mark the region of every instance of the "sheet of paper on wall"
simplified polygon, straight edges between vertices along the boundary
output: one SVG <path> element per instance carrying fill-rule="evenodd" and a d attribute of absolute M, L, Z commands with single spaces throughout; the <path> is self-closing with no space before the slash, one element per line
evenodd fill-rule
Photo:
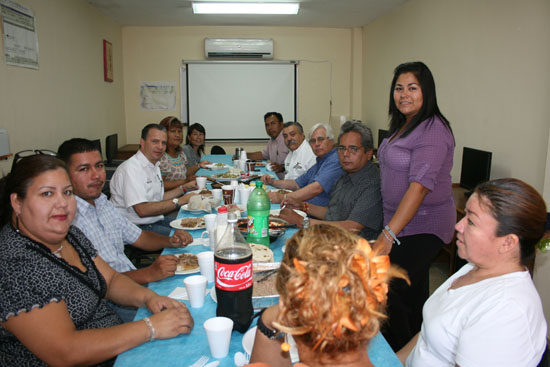
<path fill-rule="evenodd" d="M 176 107 L 176 82 L 142 82 L 140 85 L 140 105 L 143 110 L 174 110 Z"/>
<path fill-rule="evenodd" d="M 0 0 L 0 15 L 2 18 L 2 22 L 4 50 L 4 60 L 6 64 L 11 65 L 36 69 L 39 69 L 38 54 L 38 42 L 35 24 L 35 19 L 34 14 L 31 9 L 25 7 L 11 0 Z"/>

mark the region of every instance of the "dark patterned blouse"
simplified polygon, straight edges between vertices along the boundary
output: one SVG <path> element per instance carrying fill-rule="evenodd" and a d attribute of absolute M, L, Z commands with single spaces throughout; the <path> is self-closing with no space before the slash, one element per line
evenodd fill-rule
<path fill-rule="evenodd" d="M 47 247 L 17 232 L 9 223 L 0 232 L 0 322 L 4 322 L 22 312 L 28 312 L 35 308 L 40 308 L 50 303 L 64 300 L 71 318 L 77 330 L 111 327 L 121 323 L 120 318 L 108 307 L 104 298 L 106 291 L 106 282 L 92 260 L 98 255 L 91 243 L 78 228 L 71 226 L 67 238 L 79 255 L 86 272 L 70 265 L 64 260 L 53 255 Z M 30 351 L 12 334 L 0 326 L 0 366 L 45 366 L 46 364 L 40 360 Z M 108 360 L 107 365 L 113 362 Z"/>

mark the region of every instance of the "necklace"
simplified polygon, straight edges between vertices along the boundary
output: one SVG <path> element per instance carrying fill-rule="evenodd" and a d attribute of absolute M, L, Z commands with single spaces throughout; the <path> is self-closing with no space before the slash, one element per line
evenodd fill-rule
<path fill-rule="evenodd" d="M 62 243 L 59 248 L 57 250 L 53 251 L 52 252 L 53 255 L 59 258 L 62 258 L 61 253 L 60 253 L 64 246 Z"/>

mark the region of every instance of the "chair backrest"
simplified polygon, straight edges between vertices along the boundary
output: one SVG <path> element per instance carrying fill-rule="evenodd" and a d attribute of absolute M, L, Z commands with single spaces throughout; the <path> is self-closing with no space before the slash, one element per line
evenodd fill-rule
<path fill-rule="evenodd" d="M 378 131 L 378 146 L 379 148 L 383 140 L 384 139 L 388 137 L 389 132 L 388 130 L 380 129 Z"/>
<path fill-rule="evenodd" d="M 118 134 L 115 133 L 106 137 L 106 142 L 105 146 L 106 152 L 106 159 L 109 164 L 116 158 L 118 150 Z"/>
<path fill-rule="evenodd" d="M 211 154 L 217 154 L 219 155 L 226 154 L 225 150 L 220 146 L 217 145 L 213 145 L 211 149 Z"/>

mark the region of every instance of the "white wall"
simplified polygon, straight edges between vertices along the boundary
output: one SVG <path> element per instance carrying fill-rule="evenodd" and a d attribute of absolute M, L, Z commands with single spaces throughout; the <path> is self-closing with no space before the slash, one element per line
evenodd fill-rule
<path fill-rule="evenodd" d="M 26 149 L 41 148 L 56 150 L 60 143 L 69 138 L 82 137 L 93 139 L 101 138 L 103 145 L 106 134 L 118 132 L 125 141 L 121 49 L 121 31 L 118 25 L 104 16 L 84 0 L 18 0 L 21 4 L 32 9 L 35 13 L 38 36 L 40 69 L 37 70 L 5 65 L 2 57 L 0 61 L 0 127 L 6 128 L 9 134 L 10 148 L 13 153 Z M 103 79 L 103 38 L 113 43 L 114 59 L 114 83 L 106 83 Z M 0 166 L 5 173 L 11 168 L 11 160 L 1 162 Z"/>
<path fill-rule="evenodd" d="M 513 176 L 526 181 L 542 192 L 545 174 L 549 130 L 550 102 L 550 2 L 546 0 L 409 0 L 391 13 L 364 27 L 364 62 L 363 119 L 377 128 L 386 128 L 389 91 L 393 70 L 401 62 L 421 60 L 429 66 L 435 77 L 439 107 L 451 123 L 456 138 L 455 162 L 452 174 L 455 182 L 459 179 L 463 145 L 493 152 L 492 178 Z"/>
<path fill-rule="evenodd" d="M 158 122 L 167 115 L 180 116 L 179 93 L 179 69 L 182 59 L 191 60 L 204 60 L 204 38 L 209 37 L 238 38 L 274 38 L 274 58 L 284 60 L 299 60 L 298 73 L 298 120 L 307 129 L 318 122 L 329 122 L 331 116 L 351 116 L 352 84 L 352 29 L 341 29 L 276 27 L 123 27 L 124 87 L 128 143 L 137 143 L 141 128 L 151 122 Z M 178 86 L 178 105 L 174 111 L 142 111 L 139 106 L 139 84 L 143 81 L 175 81 Z M 244 146 L 248 151 L 262 148 L 265 144 L 224 144 L 226 151 L 233 151 L 236 145 Z M 258 116 L 258 123 L 263 125 L 263 116 Z M 290 117 L 282 116 L 288 121 Z"/>

